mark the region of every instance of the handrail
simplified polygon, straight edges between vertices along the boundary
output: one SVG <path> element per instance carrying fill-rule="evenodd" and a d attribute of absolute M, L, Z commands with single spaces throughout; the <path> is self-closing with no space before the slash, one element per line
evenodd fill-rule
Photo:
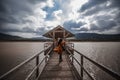
<path fill-rule="evenodd" d="M 41 64 L 45 59 L 44 57 L 42 60 L 38 65 L 39 66 L 34 67 L 34 68 L 31 72 L 27 77 L 25 80 L 27 80 L 31 77 L 34 72 Z"/>
<path fill-rule="evenodd" d="M 29 58 L 23 62 L 13 68 L 1 76 L 0 75 L 0 80 L 4 78 L 8 75 L 15 71 L 21 67 L 26 64 L 30 61 L 34 59 L 34 58 L 38 56 L 46 50 L 52 46 L 51 44 L 51 46 L 47 48 L 44 50 L 43 50 Z"/>
<path fill-rule="evenodd" d="M 73 50 L 76 52 L 81 54 L 79 55 L 81 55 L 88 60 L 97 66 L 101 69 L 109 74 L 115 78 L 120 80 L 120 75 L 117 73 L 113 71 L 105 66 L 101 64 L 96 62 L 82 54 L 76 50 Z"/>
<path fill-rule="evenodd" d="M 75 57 L 73 57 L 73 54 L 68 50 L 67 50 L 71 55 L 68 57 L 72 57 L 72 61 L 71 61 L 73 65 L 73 59 L 78 63 L 81 67 L 87 74 L 92 80 L 95 80 L 84 67 Z M 83 76 L 83 72 L 81 71 L 82 72 L 81 79 L 84 79 L 82 78 Z"/>
<path fill-rule="evenodd" d="M 51 50 L 49 50 L 49 51 L 39 64 L 35 67 L 34 68 L 31 72 L 27 77 L 25 80 L 28 80 L 32 75 L 37 68 L 41 65 L 44 60 L 46 60 L 46 58 L 48 58 L 48 54 L 52 51 L 52 47 Z M 38 77 L 36 78 L 39 78 L 39 74 Z M 49 49 L 50 47 L 51 47 L 50 45 Z M 48 61 L 46 61 L 46 62 L 47 62 Z"/>
<path fill-rule="evenodd" d="M 113 77 L 118 80 L 120 80 L 120 74 L 117 73 L 108 68 L 101 64 L 96 62 L 84 55 L 78 51 L 68 46 L 65 47 L 69 47 L 67 48 L 74 50 L 76 52 L 84 58 L 88 60 L 101 69 Z M 82 64 L 81 66 L 83 69 L 84 71 L 84 68 Z M 69 53 L 73 55 L 70 51 Z M 75 58 L 74 57 L 74 59 L 75 59 Z M 77 60 L 77 59 L 76 58 L 76 60 Z"/>
<path fill-rule="evenodd" d="M 94 79 L 89 73 L 78 61 L 75 57 L 73 57 L 74 59 L 83 69 L 92 80 L 94 80 Z"/>

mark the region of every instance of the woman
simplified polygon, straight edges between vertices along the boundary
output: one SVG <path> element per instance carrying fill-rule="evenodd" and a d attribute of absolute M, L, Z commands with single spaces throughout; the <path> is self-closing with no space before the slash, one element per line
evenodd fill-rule
<path fill-rule="evenodd" d="M 62 39 L 59 39 L 58 43 L 57 47 L 58 45 L 58 50 L 59 58 L 59 62 L 62 62 L 63 61 L 62 56 L 63 49 L 63 45 L 65 45 L 65 41 L 64 43 Z"/>

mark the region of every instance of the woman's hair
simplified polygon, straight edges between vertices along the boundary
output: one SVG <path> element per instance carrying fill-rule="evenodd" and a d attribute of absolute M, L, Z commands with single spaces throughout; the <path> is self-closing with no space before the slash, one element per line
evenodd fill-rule
<path fill-rule="evenodd" d="M 61 37 L 58 42 L 58 45 L 61 44 L 62 40 Z"/>

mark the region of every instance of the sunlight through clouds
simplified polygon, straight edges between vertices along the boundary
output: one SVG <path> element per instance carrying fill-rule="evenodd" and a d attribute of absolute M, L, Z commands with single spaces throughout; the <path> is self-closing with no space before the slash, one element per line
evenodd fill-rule
<path fill-rule="evenodd" d="M 48 7 L 54 7 L 54 1 L 52 0 L 47 0 L 47 2 L 46 2 Z"/>
<path fill-rule="evenodd" d="M 52 29 L 58 25 L 60 25 L 62 26 L 73 33 L 77 33 L 84 32 L 84 33 L 88 32 L 100 33 L 111 34 L 119 34 L 120 26 L 120 2 L 119 0 L 20 0 L 22 1 L 16 0 L 2 0 L 0 4 L 0 32 L 15 35 L 21 36 L 25 37 L 25 34 L 27 35 L 30 37 L 39 36 L 43 35 L 43 34 L 51 29 Z M 20 34 L 23 33 L 24 33 L 24 34 Z"/>
<path fill-rule="evenodd" d="M 61 17 L 60 17 L 63 12 L 61 11 L 63 10 L 57 10 L 59 11 L 54 11 L 53 14 L 54 15 L 56 19 L 61 21 Z"/>
<path fill-rule="evenodd" d="M 78 11 L 81 7 L 81 6 L 87 2 L 89 1 L 87 0 L 71 0 L 69 7 L 69 9 L 71 9 L 68 15 L 69 15 L 69 19 L 72 20 L 70 19 L 74 20 L 77 20 L 80 15 L 78 12 Z"/>

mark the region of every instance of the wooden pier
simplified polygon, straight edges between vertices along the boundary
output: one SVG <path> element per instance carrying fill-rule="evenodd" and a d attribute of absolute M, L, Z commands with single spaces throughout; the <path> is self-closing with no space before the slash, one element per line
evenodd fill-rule
<path fill-rule="evenodd" d="M 68 56 L 64 51 L 62 57 L 63 57 L 63 61 L 59 63 L 59 57 L 58 53 L 54 52 L 53 53 L 50 58 L 42 73 L 41 74 L 40 78 L 38 79 L 41 80 L 75 80 L 75 77 L 73 72 L 72 71 L 72 67 L 69 62 Z"/>

